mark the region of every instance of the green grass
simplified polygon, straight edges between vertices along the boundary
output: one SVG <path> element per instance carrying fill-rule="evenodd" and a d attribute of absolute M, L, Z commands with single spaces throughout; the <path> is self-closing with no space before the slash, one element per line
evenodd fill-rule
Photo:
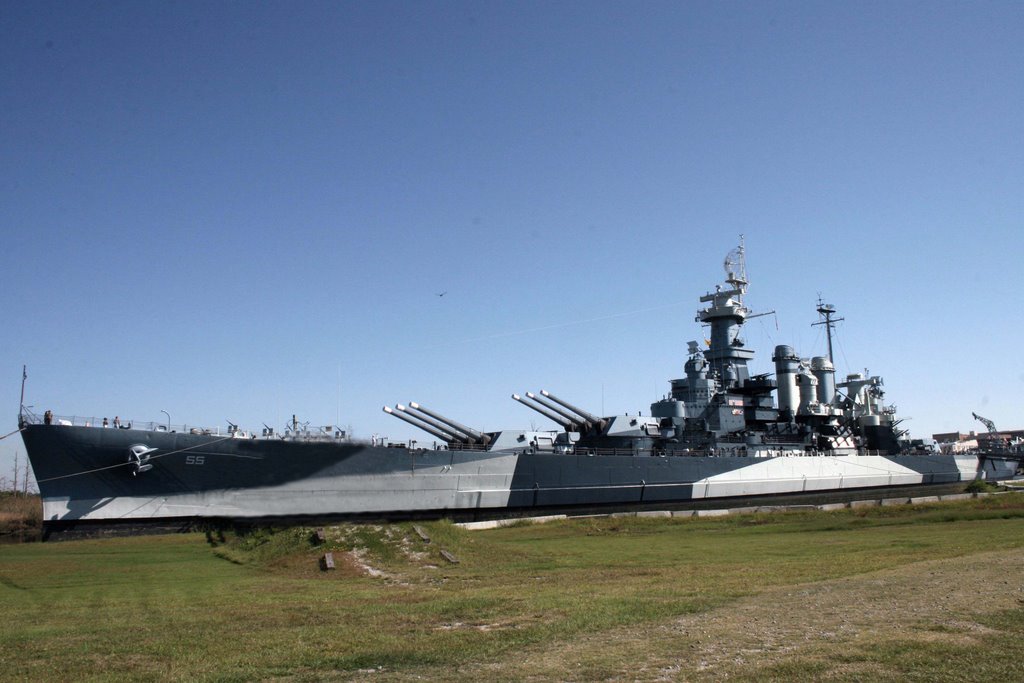
<path fill-rule="evenodd" d="M 1024 496 L 1010 495 L 953 504 L 695 519 L 596 518 L 469 533 L 447 522 L 423 523 L 433 542 L 425 545 L 408 524 L 329 527 L 325 546 L 315 547 L 310 528 L 0 546 L 0 679 L 248 680 L 290 676 L 305 680 L 357 677 L 374 668 L 377 678 L 475 678 L 482 666 L 494 680 L 515 680 L 527 672 L 526 658 L 592 642 L 579 669 L 543 668 L 542 678 L 628 678 L 619 643 L 633 631 L 661 628 L 686 615 L 710 614 L 740 599 L 780 588 L 840 580 L 928 561 L 1024 547 Z M 835 650 L 813 651 L 734 672 L 739 680 L 817 679 L 841 662 L 853 662 L 849 680 L 863 679 L 865 670 L 881 680 L 995 680 L 1001 658 L 1024 655 L 1021 614 L 1015 605 L 992 606 L 984 626 L 994 634 L 980 652 L 940 642 L 858 640 Z M 650 649 L 629 656 L 662 658 L 678 640 L 651 639 Z M 321 573 L 316 562 L 325 549 L 337 554 L 339 569 Z M 351 556 L 352 550 L 382 576 L 367 576 Z M 454 566 L 440 556 L 442 546 L 460 558 Z M 964 668 L 949 670 L 948 657 L 963 657 Z"/>

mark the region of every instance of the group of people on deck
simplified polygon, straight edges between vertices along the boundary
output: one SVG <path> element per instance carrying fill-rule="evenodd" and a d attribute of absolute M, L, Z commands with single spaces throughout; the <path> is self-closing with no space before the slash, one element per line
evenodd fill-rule
<path fill-rule="evenodd" d="M 102 427 L 107 428 L 112 427 L 118 429 L 127 429 L 132 428 L 130 424 L 126 426 L 122 426 L 119 416 L 115 416 L 111 425 L 107 418 L 103 416 L 102 423 Z M 43 417 L 43 423 L 46 425 L 50 425 L 54 423 L 54 413 L 50 410 L 45 410 Z M 71 422 L 64 421 L 59 423 L 61 424 L 71 425 Z M 87 421 L 86 426 L 91 426 Z"/>

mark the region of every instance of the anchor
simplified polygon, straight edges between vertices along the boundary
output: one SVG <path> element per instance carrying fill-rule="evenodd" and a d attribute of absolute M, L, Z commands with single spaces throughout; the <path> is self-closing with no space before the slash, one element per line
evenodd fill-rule
<path fill-rule="evenodd" d="M 150 459 L 150 454 L 158 450 L 158 448 L 148 447 L 143 444 L 133 444 L 129 449 L 128 461 L 132 467 L 132 472 L 133 476 L 137 476 L 142 473 L 151 470 L 154 466 L 147 461 Z"/>

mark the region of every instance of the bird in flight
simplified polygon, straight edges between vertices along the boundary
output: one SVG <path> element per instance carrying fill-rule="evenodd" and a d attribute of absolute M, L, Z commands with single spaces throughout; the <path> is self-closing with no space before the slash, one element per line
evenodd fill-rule
<path fill-rule="evenodd" d="M 438 297 L 443 297 L 447 294 L 447 290 L 436 294 Z"/>

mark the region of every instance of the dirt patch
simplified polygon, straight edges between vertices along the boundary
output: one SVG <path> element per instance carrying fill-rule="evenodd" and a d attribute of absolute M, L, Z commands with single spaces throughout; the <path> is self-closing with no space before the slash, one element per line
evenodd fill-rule
<path fill-rule="evenodd" d="M 756 655 L 759 667 L 778 663 L 800 651 L 813 651 L 825 641 L 852 643 L 865 639 L 875 641 L 890 639 L 942 640 L 968 644 L 993 632 L 970 618 L 1015 605 L 1024 597 L 1024 579 L 1018 573 L 1024 559 L 1022 549 L 926 562 L 845 579 L 766 591 L 710 613 L 684 617 L 661 629 L 690 637 L 693 652 L 677 665 L 695 670 L 689 662 L 691 654 L 700 661 L 696 671 L 726 675 L 734 673 Z"/>
<path fill-rule="evenodd" d="M 395 578 L 390 574 L 372 566 L 367 559 L 367 549 L 357 548 L 345 554 L 347 557 L 359 570 L 363 574 L 371 577 L 389 579 Z"/>
<path fill-rule="evenodd" d="M 336 579 L 362 576 L 366 573 L 360 563 L 347 552 L 335 551 L 333 554 L 335 569 L 323 571 L 321 562 L 322 552 L 298 554 L 276 559 L 267 566 L 272 572 L 298 578 L 311 579 Z"/>
<path fill-rule="evenodd" d="M 506 629 L 516 628 L 516 624 L 512 623 L 467 623 L 455 621 L 457 622 L 448 622 L 435 626 L 434 630 L 442 631 L 463 630 L 472 630 L 484 632 Z"/>

